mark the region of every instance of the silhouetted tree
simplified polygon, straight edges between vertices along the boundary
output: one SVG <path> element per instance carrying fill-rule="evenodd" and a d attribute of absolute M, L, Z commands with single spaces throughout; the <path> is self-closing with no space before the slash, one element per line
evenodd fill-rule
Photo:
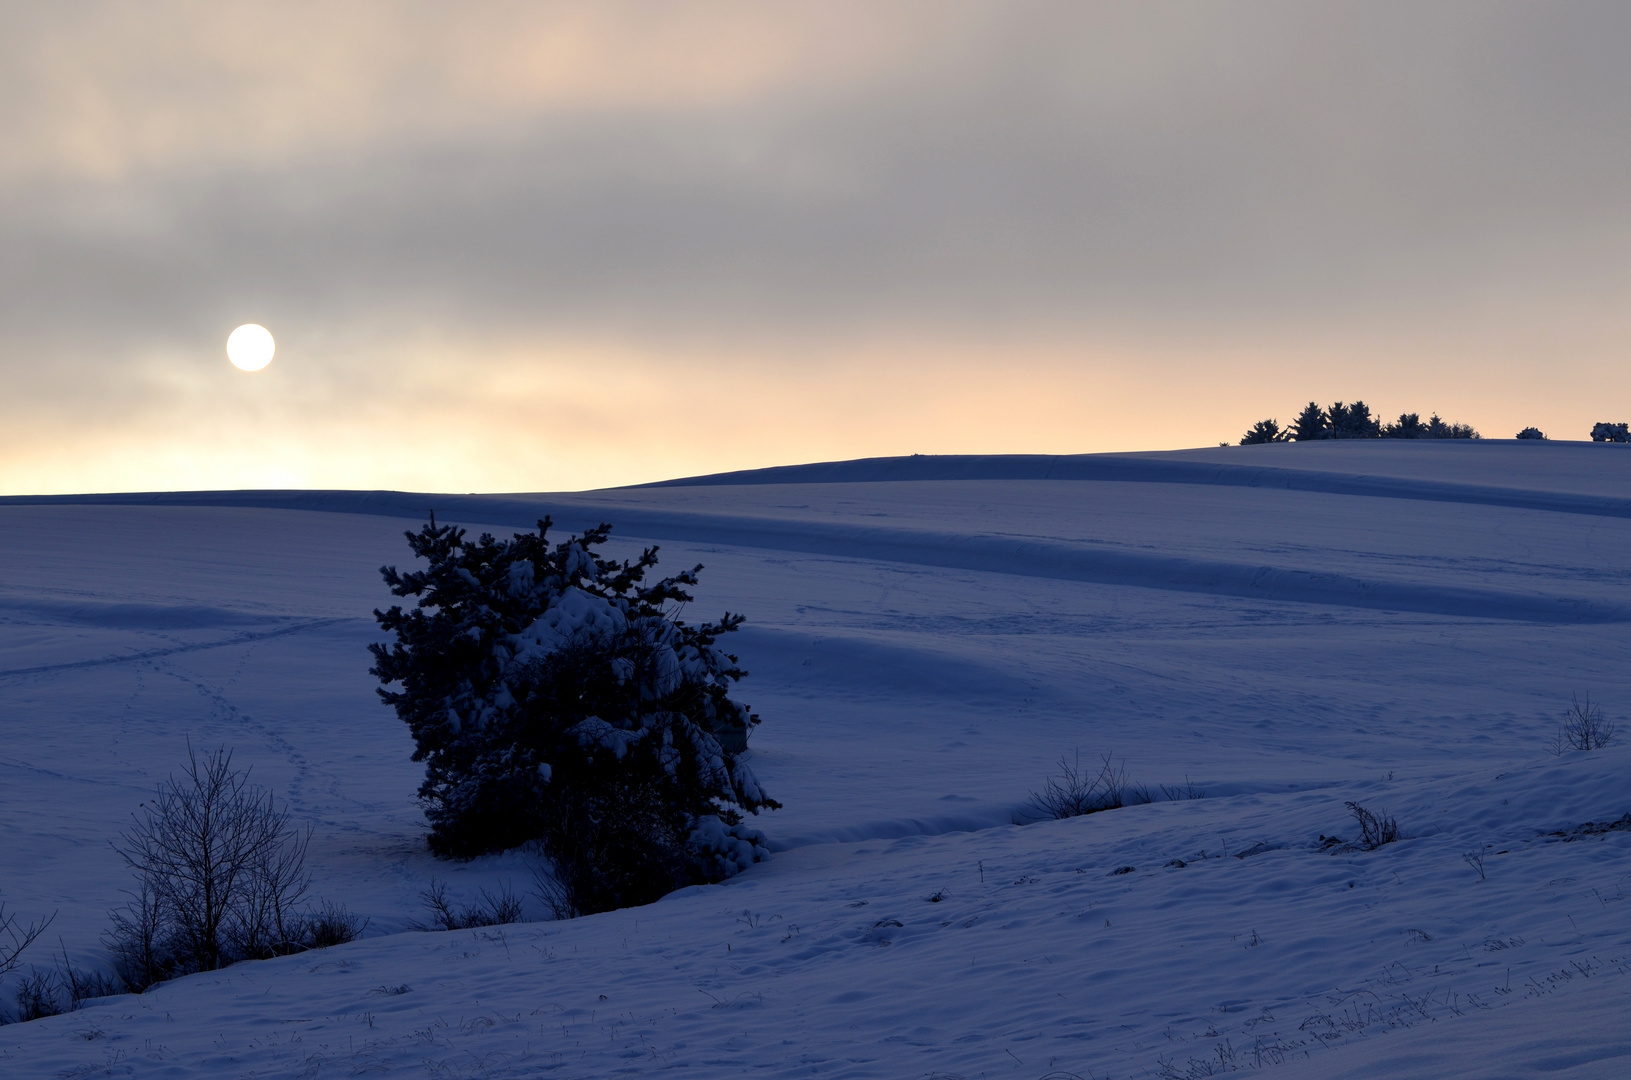
<path fill-rule="evenodd" d="M 1298 416 L 1290 432 L 1290 437 L 1296 441 L 1310 441 L 1328 438 L 1328 418 L 1324 410 L 1311 400 Z"/>
<path fill-rule="evenodd" d="M 1631 442 L 1631 424 L 1599 422 L 1595 424 L 1591 432 L 1591 439 L 1595 442 L 1613 442 L 1622 443 Z"/>
<path fill-rule="evenodd" d="M 1384 438 L 1397 439 L 1419 439 L 1427 437 L 1427 425 L 1421 421 L 1418 413 L 1402 413 L 1397 421 L 1384 426 L 1381 433 Z"/>
<path fill-rule="evenodd" d="M 1284 442 L 1290 438 L 1291 432 L 1280 428 L 1276 419 L 1261 420 L 1252 426 L 1240 440 L 1239 445 L 1249 445 Z"/>
<path fill-rule="evenodd" d="M 1362 400 L 1346 406 L 1340 401 L 1333 404 L 1328 411 L 1329 439 L 1359 439 L 1380 437 L 1381 431 L 1379 422 L 1371 415 L 1369 408 Z"/>
<path fill-rule="evenodd" d="M 1479 433 L 1469 425 L 1457 423 L 1452 424 L 1444 422 L 1435 412 L 1428 421 L 1426 438 L 1435 439 L 1480 439 Z"/>
<path fill-rule="evenodd" d="M 242 960 L 290 954 L 316 946 L 330 915 L 301 909 L 311 882 L 303 864 L 311 833 L 292 824 L 290 811 L 231 764 L 231 753 L 221 748 L 202 759 L 189 746 L 188 761 L 180 776 L 171 776 L 142 807 L 115 850 L 137 874 L 138 887 L 127 906 L 114 912 L 107 940 L 122 978 L 134 991 L 175 975 L 211 970 Z M 353 923 L 347 940 L 361 928 Z"/>
<path fill-rule="evenodd" d="M 1523 429 L 1516 434 L 1515 438 L 1519 440 L 1546 440 L 1547 436 L 1537 428 L 1531 426 Z"/>

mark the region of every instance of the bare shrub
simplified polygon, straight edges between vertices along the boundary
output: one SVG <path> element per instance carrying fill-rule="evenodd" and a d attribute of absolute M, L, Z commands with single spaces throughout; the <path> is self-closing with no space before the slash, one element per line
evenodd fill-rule
<path fill-rule="evenodd" d="M 457 930 L 521 922 L 524 916 L 523 904 L 506 883 L 495 893 L 481 888 L 477 903 L 457 907 L 448 897 L 446 883 L 433 879 L 429 887 L 420 893 L 421 902 L 432 915 L 429 924 L 421 924 L 416 928 L 424 930 Z"/>
<path fill-rule="evenodd" d="M 104 972 L 75 968 L 69 957 L 65 945 L 59 937 L 60 958 L 56 966 L 55 975 L 57 983 L 66 996 L 68 1011 L 76 1011 L 87 1001 L 112 995 L 122 992 L 117 979 Z"/>
<path fill-rule="evenodd" d="M 80 969 L 71 964 L 64 945 L 60 958 L 53 969 L 42 969 L 32 966 L 17 988 L 14 997 L 17 1006 L 16 1021 L 25 1022 L 78 1010 L 87 1001 L 120 993 L 117 980 L 105 973 Z"/>
<path fill-rule="evenodd" d="M 308 948 L 324 948 L 353 941 L 361 937 L 369 922 L 367 918 L 350 913 L 344 905 L 331 902 L 323 902 L 316 910 L 308 913 L 303 917 L 301 939 Z"/>
<path fill-rule="evenodd" d="M 1183 786 L 1161 784 L 1159 787 L 1163 797 L 1169 801 L 1176 801 L 1205 798 L 1205 791 L 1197 789 L 1187 775 Z"/>
<path fill-rule="evenodd" d="M 24 977 L 15 995 L 17 1006 L 17 1020 L 26 1022 L 60 1014 L 65 1010 L 58 999 L 56 981 L 50 972 L 31 967 L 28 975 Z"/>
<path fill-rule="evenodd" d="M 115 847 L 139 879 L 127 905 L 111 913 L 112 925 L 105 938 L 120 977 L 134 991 L 178 975 L 221 967 L 242 960 L 284 955 L 314 947 L 320 934 L 326 944 L 353 938 L 362 927 L 342 908 L 327 908 L 314 915 L 301 908 L 311 885 L 303 864 L 311 834 L 292 825 L 288 808 L 279 806 L 270 792 L 249 782 L 249 772 L 232 769 L 230 752 L 220 748 L 203 760 L 189 747 L 187 764 L 180 776 L 171 776 L 135 816 L 135 824 Z"/>
<path fill-rule="evenodd" d="M 66 948 L 59 937 L 60 958 L 52 968 L 41 969 L 32 965 L 15 989 L 14 998 L 17 1009 L 15 1016 L 0 1015 L 0 1024 L 14 1021 L 25 1022 L 78 1010 L 86 1001 L 119 993 L 120 987 L 117 979 L 105 973 L 80 969 L 74 966 L 68 956 Z"/>
<path fill-rule="evenodd" d="M 165 919 L 150 882 L 144 877 L 124 908 L 110 912 L 111 925 L 104 937 L 104 943 L 111 953 L 118 976 L 127 986 L 138 992 L 153 984 L 177 975 L 176 957 L 165 939 Z"/>
<path fill-rule="evenodd" d="M 1125 803 L 1129 788 L 1124 763 L 1117 767 L 1110 754 L 1103 755 L 1098 770 L 1080 765 L 1079 752 L 1068 758 L 1061 756 L 1058 761 L 1059 772 L 1047 780 L 1042 790 L 1030 792 L 1029 805 L 1042 816 L 1057 819 L 1065 819 L 1122 807 Z"/>
<path fill-rule="evenodd" d="M 1346 845 L 1351 848 L 1357 846 L 1360 850 L 1371 851 L 1383 845 L 1397 841 L 1400 835 L 1396 819 L 1391 816 L 1377 814 L 1355 802 L 1351 801 L 1344 803 L 1354 817 L 1362 835 L 1357 845 Z"/>
<path fill-rule="evenodd" d="M 19 965 L 21 955 L 45 930 L 55 918 L 55 913 L 39 922 L 26 925 L 19 924 L 16 914 L 7 914 L 4 903 L 0 903 L 0 934 L 6 940 L 0 940 L 0 976 L 10 973 Z"/>
<path fill-rule="evenodd" d="M 1606 747 L 1615 738 L 1617 727 L 1614 721 L 1605 718 L 1600 707 L 1593 704 L 1588 694 L 1583 700 L 1577 695 L 1571 695 L 1571 705 L 1554 739 L 1552 749 L 1554 754 L 1560 756 L 1567 751 L 1591 751 Z"/>
<path fill-rule="evenodd" d="M 556 920 L 572 919 L 591 912 L 586 909 L 574 886 L 574 876 L 563 864 L 556 864 L 552 871 L 541 868 L 534 869 L 533 874 L 535 893 Z"/>

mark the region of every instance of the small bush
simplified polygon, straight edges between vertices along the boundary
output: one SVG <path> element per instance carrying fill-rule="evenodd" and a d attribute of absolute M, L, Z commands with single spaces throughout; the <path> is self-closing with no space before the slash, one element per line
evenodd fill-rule
<path fill-rule="evenodd" d="M 1349 801 L 1344 804 L 1354 817 L 1362 835 L 1357 845 L 1348 845 L 1366 851 L 1372 851 L 1384 845 L 1397 841 L 1400 836 L 1398 824 L 1392 816 L 1376 814 L 1356 802 Z"/>
<path fill-rule="evenodd" d="M 1568 751 L 1591 751 L 1606 747 L 1616 736 L 1617 726 L 1614 721 L 1605 718 L 1600 707 L 1593 704 L 1588 694 L 1583 701 L 1576 695 L 1571 695 L 1571 705 L 1554 739 L 1552 751 L 1559 756 Z"/>
<path fill-rule="evenodd" d="M 65 945 L 61 945 L 60 958 L 52 970 L 42 970 L 31 966 L 29 975 L 19 987 L 16 996 L 19 1020 L 26 1021 L 78 1010 L 87 1001 L 121 993 L 120 981 L 106 973 L 76 968 L 68 956 Z"/>
<path fill-rule="evenodd" d="M 1519 440 L 1547 440 L 1547 436 L 1537 428 L 1531 426 L 1523 429 L 1516 434 L 1515 438 Z"/>
<path fill-rule="evenodd" d="M 1115 765 L 1110 754 L 1103 755 L 1099 768 L 1082 767 L 1078 753 L 1069 758 L 1061 756 L 1058 761 L 1059 773 L 1047 779 L 1041 792 L 1031 791 L 1029 805 L 1041 816 L 1056 819 L 1065 819 L 1123 807 L 1129 789 L 1124 762 L 1121 766 Z"/>
<path fill-rule="evenodd" d="M 28 975 L 24 977 L 15 995 L 18 1021 L 25 1022 L 61 1014 L 65 1010 L 58 1000 L 56 982 L 50 972 L 31 967 Z"/>
<path fill-rule="evenodd" d="M 180 777 L 171 776 L 135 816 L 135 824 L 115 848 L 137 875 L 137 888 L 128 904 L 110 914 L 113 922 L 105 938 L 120 978 L 134 991 L 178 975 L 219 968 L 238 961 L 284 955 L 356 937 L 362 926 L 341 907 L 327 905 L 315 914 L 301 907 L 311 884 L 303 864 L 311 832 L 293 827 L 288 810 L 278 805 L 271 793 L 249 782 L 248 772 L 232 769 L 230 752 L 222 748 L 201 760 L 189 746 L 187 765 Z"/>
<path fill-rule="evenodd" d="M 457 930 L 522 922 L 524 915 L 522 901 L 506 886 L 502 886 L 497 894 L 484 889 L 480 890 L 480 900 L 472 905 L 458 907 L 447 897 L 447 884 L 433 879 L 429 887 L 420 893 L 420 899 L 432 916 L 430 922 L 416 927 L 423 930 Z"/>
<path fill-rule="evenodd" d="M 86 1001 L 111 996 L 121 992 L 117 979 L 104 972 L 79 969 L 73 966 L 63 945 L 55 973 L 56 981 L 65 994 L 69 1011 L 78 1010 Z"/>
<path fill-rule="evenodd" d="M 53 969 L 43 969 L 31 966 L 28 974 L 17 987 L 14 997 L 17 1008 L 15 1017 L 0 1016 L 0 1024 L 12 1019 L 24 1022 L 78 1010 L 87 1001 L 120 993 L 121 989 L 116 979 L 104 973 L 78 969 L 70 962 L 64 945 L 60 959 Z"/>
<path fill-rule="evenodd" d="M 369 919 L 350 913 L 344 905 L 325 901 L 317 909 L 302 916 L 300 940 L 308 948 L 325 948 L 354 941 L 361 937 L 368 924 Z"/>

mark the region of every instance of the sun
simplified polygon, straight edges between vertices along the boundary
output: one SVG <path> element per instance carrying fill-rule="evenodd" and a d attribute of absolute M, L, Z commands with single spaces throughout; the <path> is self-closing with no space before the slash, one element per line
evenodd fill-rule
<path fill-rule="evenodd" d="M 227 339 L 226 349 L 229 360 L 239 369 L 250 372 L 262 370 L 272 361 L 275 351 L 275 344 L 272 334 L 265 328 L 257 324 L 245 324 L 236 328 Z"/>

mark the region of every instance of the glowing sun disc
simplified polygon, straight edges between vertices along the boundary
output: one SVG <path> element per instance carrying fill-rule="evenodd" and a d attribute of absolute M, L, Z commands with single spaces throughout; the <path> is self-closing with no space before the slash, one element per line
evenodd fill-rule
<path fill-rule="evenodd" d="M 258 324 L 245 324 L 236 328 L 227 339 L 226 348 L 228 357 L 232 364 L 243 371 L 258 371 L 266 367 L 272 360 L 275 352 L 275 342 L 270 332 Z"/>

